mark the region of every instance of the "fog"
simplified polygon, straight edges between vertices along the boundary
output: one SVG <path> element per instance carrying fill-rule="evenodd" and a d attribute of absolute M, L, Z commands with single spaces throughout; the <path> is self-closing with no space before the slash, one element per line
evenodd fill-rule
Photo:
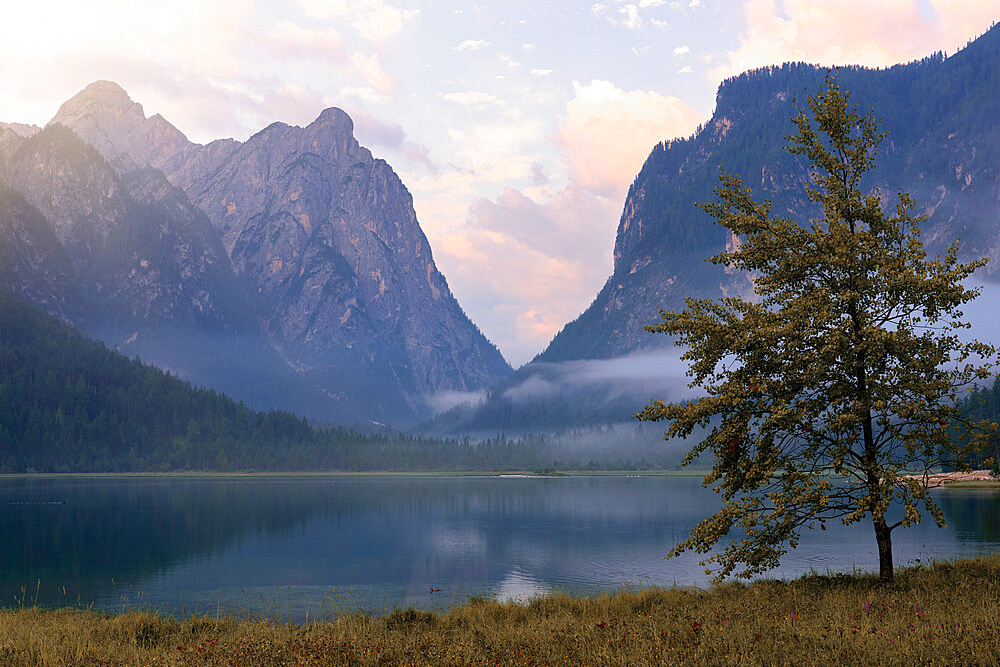
<path fill-rule="evenodd" d="M 487 394 L 487 389 L 469 392 L 461 391 L 446 391 L 425 396 L 424 399 L 434 414 L 438 414 L 449 410 L 460 405 L 466 405 L 475 406 L 480 404 L 486 400 Z"/>

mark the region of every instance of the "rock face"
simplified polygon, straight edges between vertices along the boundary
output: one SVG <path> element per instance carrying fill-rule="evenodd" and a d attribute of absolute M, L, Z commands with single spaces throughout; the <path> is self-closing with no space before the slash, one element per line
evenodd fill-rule
<path fill-rule="evenodd" d="M 52 227 L 38 209 L 30 205 L 21 194 L 0 182 L 0 254 L 0 292 L 11 294 L 38 305 L 65 321 L 77 320 L 83 312 L 83 303 L 72 274 L 68 255 L 60 243 Z"/>
<path fill-rule="evenodd" d="M 783 149 L 797 105 L 823 87 L 827 69 L 805 64 L 790 64 L 747 72 L 721 84 L 714 117 L 691 138 L 657 144 L 628 192 L 616 240 L 614 272 L 586 312 L 565 327 L 537 359 L 543 361 L 615 357 L 658 344 L 666 337 L 644 333 L 642 326 L 658 321 L 657 309 L 681 309 L 687 296 L 717 297 L 730 292 L 750 292 L 746 278 L 703 261 L 735 241 L 694 204 L 713 200 L 720 167 L 741 176 L 758 198 L 774 202 L 773 213 L 803 220 L 814 214 L 802 191 L 808 176 L 806 165 Z M 853 67 L 836 69 L 837 82 L 852 94 L 852 102 L 864 110 L 873 108 L 888 133 L 877 168 L 866 184 L 892 197 L 901 188 L 909 192 L 929 219 L 920 227 L 930 255 L 942 252 L 948 244 L 960 238 L 962 258 L 993 257 L 982 277 L 1000 276 L 1000 174 L 996 169 L 1000 156 L 996 118 L 1000 116 L 1000 26 L 996 26 L 962 51 L 946 59 L 941 54 L 883 71 Z"/>
<path fill-rule="evenodd" d="M 62 105 L 49 127 L 29 138 L 10 128 L 0 128 L 0 179 L 11 186 L 8 206 L 18 217 L 0 217 L 0 231 L 13 242 L 51 248 L 67 259 L 80 296 L 60 296 L 60 278 L 24 280 L 25 265 L 4 266 L 0 277 L 13 293 L 56 313 L 106 340 L 201 383 L 226 390 L 257 405 L 287 408 L 327 421 L 408 423 L 429 414 L 427 398 L 440 391 L 478 391 L 510 373 L 509 365 L 464 314 L 435 265 L 414 213 L 411 197 L 390 167 L 356 142 L 350 117 L 338 109 L 328 109 L 305 129 L 274 123 L 245 143 L 222 139 L 204 146 L 194 144 L 160 116 L 148 118 L 116 83 L 96 82 Z"/>
<path fill-rule="evenodd" d="M 340 109 L 328 109 L 306 128 L 273 124 L 239 147 L 218 169 L 191 179 L 190 192 L 221 233 L 237 274 L 246 282 L 266 336 L 274 347 L 306 373 L 326 375 L 331 367 L 379 370 L 413 393 L 428 394 L 448 390 L 468 391 L 488 386 L 508 372 L 497 350 L 470 324 L 433 262 L 430 247 L 416 220 L 411 197 L 388 164 L 375 158 L 353 138 L 352 120 Z M 357 384 L 357 379 L 341 384 L 346 391 Z"/>
<path fill-rule="evenodd" d="M 695 204 L 713 200 L 720 168 L 741 176 L 759 200 L 772 200 L 772 213 L 804 221 L 817 213 L 803 195 L 808 166 L 784 150 L 797 106 L 823 87 L 827 69 L 800 63 L 755 70 L 722 82 L 713 117 L 691 137 L 657 144 L 627 193 L 614 248 L 614 272 L 583 315 L 566 325 L 536 359 L 499 385 L 482 405 L 457 409 L 439 418 L 429 429 L 449 432 L 503 430 L 540 424 L 553 428 L 570 427 L 587 422 L 626 421 L 652 397 L 664 397 L 664 392 L 626 374 L 618 375 L 617 402 L 609 403 L 610 391 L 599 392 L 584 379 L 565 384 L 526 405 L 510 399 L 553 375 L 558 363 L 568 368 L 582 360 L 619 360 L 670 345 L 666 337 L 645 332 L 642 327 L 659 321 L 658 310 L 683 310 L 685 297 L 713 298 L 733 294 L 751 295 L 752 287 L 746 276 L 704 261 L 738 242 Z M 865 186 L 893 196 L 900 188 L 910 193 L 928 219 L 920 228 L 931 257 L 959 238 L 961 258 L 992 257 L 980 276 L 993 281 L 1000 273 L 1000 136 L 996 123 L 1000 110 L 1000 26 L 996 26 L 965 49 L 946 59 L 942 54 L 882 71 L 853 67 L 836 69 L 836 79 L 862 110 L 873 108 L 888 133 L 878 165 Z"/>
<path fill-rule="evenodd" d="M 183 134 L 158 115 L 146 119 L 142 106 L 132 101 L 121 87 L 111 81 L 99 81 L 90 85 L 61 106 L 49 124 L 60 124 L 70 128 L 88 143 L 94 147 L 117 169 L 122 172 L 146 166 L 158 166 L 156 157 L 174 154 L 187 148 L 191 145 Z"/>
<path fill-rule="evenodd" d="M 18 123 L 4 123 L 0 122 L 0 133 L 1 135 L 6 129 L 21 137 L 27 138 L 37 133 L 42 129 L 37 126 Z"/>
<path fill-rule="evenodd" d="M 107 327 L 109 331 L 139 323 L 154 325 L 169 322 L 211 331 L 252 332 L 254 324 L 245 307 L 241 309 L 228 259 L 206 216 L 189 202 L 183 192 L 170 185 L 159 171 L 138 169 L 121 178 L 97 151 L 64 126 L 54 124 L 22 142 L 0 171 L 0 176 L 39 212 L 54 236 L 82 290 L 81 294 L 91 311 L 80 320 L 88 328 Z"/>

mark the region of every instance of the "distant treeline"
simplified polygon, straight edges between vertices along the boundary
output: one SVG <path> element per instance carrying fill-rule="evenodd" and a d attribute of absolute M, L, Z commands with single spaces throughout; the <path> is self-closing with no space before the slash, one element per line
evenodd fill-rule
<path fill-rule="evenodd" d="M 963 410 L 973 421 L 986 420 L 1000 423 L 1000 378 L 996 378 L 992 387 L 974 387 L 967 397 L 963 402 Z M 991 467 L 1000 463 L 1000 429 L 990 436 L 986 449 L 966 462 L 975 468 Z"/>
<path fill-rule="evenodd" d="M 495 438 L 480 442 L 414 437 L 399 433 L 360 433 L 341 428 L 315 428 L 303 419 L 283 411 L 259 412 L 214 391 L 195 387 L 167 373 L 115 352 L 27 304 L 0 296 L 0 473 L 43 472 L 164 471 L 285 471 L 308 470 L 353 471 L 397 470 L 402 471 L 529 470 L 559 468 L 641 469 L 655 467 L 651 461 L 593 457 L 580 461 L 566 460 L 542 437 Z"/>

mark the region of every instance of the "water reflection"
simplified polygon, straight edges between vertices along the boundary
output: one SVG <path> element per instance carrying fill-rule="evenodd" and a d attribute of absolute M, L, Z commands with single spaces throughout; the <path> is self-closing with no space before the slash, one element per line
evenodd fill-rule
<path fill-rule="evenodd" d="M 987 489 L 964 489 L 962 490 L 946 490 L 939 493 L 936 498 L 943 511 L 950 528 L 958 540 L 993 545 L 1000 543 L 1000 493 Z"/>
<path fill-rule="evenodd" d="M 9 605 L 25 586 L 29 602 L 40 579 L 39 604 L 59 605 L 79 601 L 107 608 L 135 603 L 184 613 L 221 609 L 297 617 L 350 608 L 381 609 L 412 604 L 428 608 L 441 608 L 480 594 L 520 601 L 546 591 L 594 592 L 627 585 L 706 585 L 700 554 L 665 560 L 662 556 L 719 502 L 717 495 L 700 487 L 700 477 L 589 477 L 542 479 L 352 477 L 224 478 L 77 478 L 0 480 L 0 601 Z M 972 490 L 940 492 L 938 496 L 952 529 L 939 531 L 931 522 L 894 533 L 897 563 L 995 549 L 1000 545 L 1000 495 Z M 870 524 L 804 534 L 801 547 L 787 556 L 775 576 L 875 568 L 877 560 Z M 24 503 L 65 502 L 56 506 Z"/>
<path fill-rule="evenodd" d="M 499 584 L 495 593 L 495 598 L 502 602 L 510 602 L 527 603 L 533 598 L 542 596 L 549 592 L 548 587 L 535 580 L 529 575 L 515 568 L 511 570 Z"/>

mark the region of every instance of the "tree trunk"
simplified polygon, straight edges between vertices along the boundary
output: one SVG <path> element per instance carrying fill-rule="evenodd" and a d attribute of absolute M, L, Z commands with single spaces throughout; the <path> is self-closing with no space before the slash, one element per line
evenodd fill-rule
<path fill-rule="evenodd" d="M 876 539 L 879 553 L 880 579 L 883 582 L 888 583 L 893 580 L 893 563 L 891 537 L 891 530 L 883 517 L 873 517 Z"/>

